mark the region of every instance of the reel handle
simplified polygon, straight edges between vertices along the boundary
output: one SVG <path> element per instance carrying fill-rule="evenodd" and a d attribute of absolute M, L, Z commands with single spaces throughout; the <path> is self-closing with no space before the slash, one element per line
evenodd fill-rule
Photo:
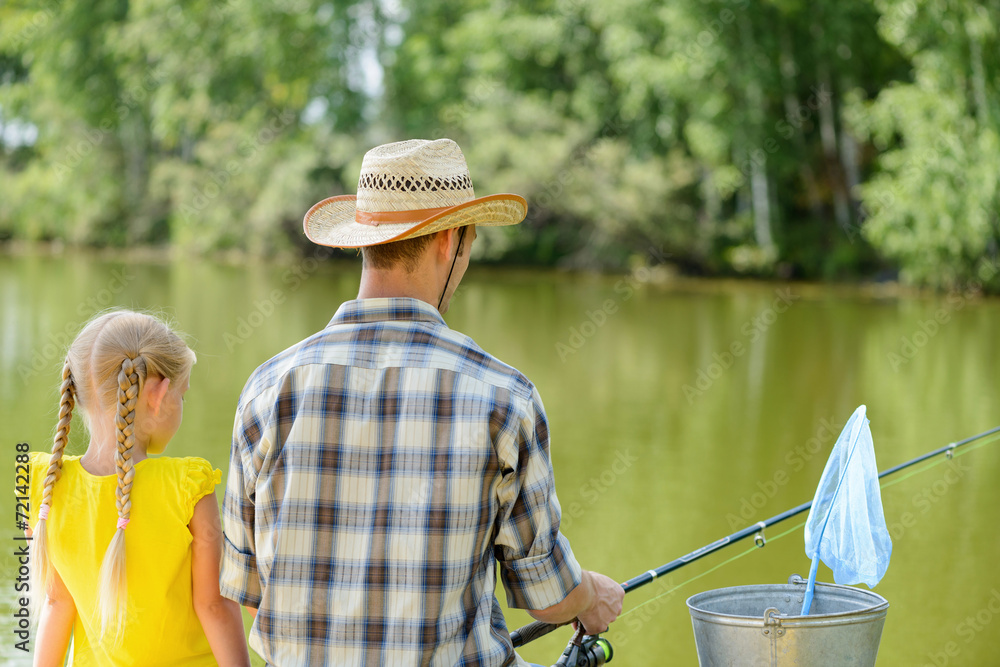
<path fill-rule="evenodd" d="M 609 641 L 603 637 L 586 635 L 581 625 L 576 632 L 554 667 L 600 667 L 611 661 L 613 657 L 613 649 Z"/>
<path fill-rule="evenodd" d="M 515 649 L 533 641 L 554 631 L 563 625 L 546 623 L 542 621 L 535 621 L 511 633 L 512 644 Z"/>

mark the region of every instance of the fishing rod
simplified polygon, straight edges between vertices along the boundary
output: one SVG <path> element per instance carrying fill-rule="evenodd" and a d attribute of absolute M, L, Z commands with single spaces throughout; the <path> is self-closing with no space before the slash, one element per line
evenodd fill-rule
<path fill-rule="evenodd" d="M 809 510 L 813 501 L 809 501 L 722 538 L 665 564 L 636 576 L 622 584 L 625 593 L 628 593 L 710 554 L 753 535 L 758 546 L 762 547 L 767 543 L 763 532 L 765 528 L 772 526 Z M 1000 432 L 1000 425 L 981 433 L 936 449 L 908 461 L 889 468 L 877 474 L 879 479 L 888 476 L 931 458 L 944 454 L 950 459 L 956 449 L 994 433 Z M 520 647 L 552 632 L 565 624 L 551 624 L 539 621 L 528 624 L 510 633 L 514 648 Z M 605 651 L 610 661 L 610 644 Z M 605 644 L 607 640 L 601 639 Z"/>

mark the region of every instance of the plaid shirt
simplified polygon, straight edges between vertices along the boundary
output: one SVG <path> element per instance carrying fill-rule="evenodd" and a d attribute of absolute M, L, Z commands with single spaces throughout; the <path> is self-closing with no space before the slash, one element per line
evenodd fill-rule
<path fill-rule="evenodd" d="M 361 299 L 344 303 L 325 329 L 278 355 L 256 370 L 244 387 L 236 416 L 228 481 L 223 510 L 225 544 L 220 586 L 224 595 L 258 610 L 249 645 L 274 665 L 524 665 L 515 653 L 495 594 L 497 561 L 510 607 L 541 610 L 559 602 L 581 581 L 581 570 L 559 529 L 560 513 L 550 464 L 548 426 L 539 394 L 525 376 L 481 350 L 469 337 L 449 329 L 435 308 L 416 299 Z"/>

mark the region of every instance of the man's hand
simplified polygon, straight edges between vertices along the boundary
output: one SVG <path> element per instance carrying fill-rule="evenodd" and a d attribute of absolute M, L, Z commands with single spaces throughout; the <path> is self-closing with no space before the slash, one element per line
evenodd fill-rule
<path fill-rule="evenodd" d="M 577 616 L 578 620 L 583 624 L 585 632 L 590 635 L 595 635 L 606 631 L 611 623 L 620 615 L 624 596 L 624 591 L 621 585 L 610 578 L 606 576 L 595 572 L 585 571 L 583 584 L 590 586 L 592 591 L 591 602 L 588 608 Z"/>
<path fill-rule="evenodd" d="M 529 614 L 537 620 L 556 625 L 567 623 L 577 618 L 583 624 L 587 634 L 597 634 L 605 631 L 621 612 L 624 590 L 618 583 L 606 576 L 595 572 L 583 570 L 580 582 L 563 601 L 543 610 L 529 610 Z"/>

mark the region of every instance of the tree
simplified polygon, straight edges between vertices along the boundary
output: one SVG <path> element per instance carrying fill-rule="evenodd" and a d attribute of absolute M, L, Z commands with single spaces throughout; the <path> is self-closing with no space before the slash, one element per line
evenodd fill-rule
<path fill-rule="evenodd" d="M 851 189 L 862 171 L 862 149 L 842 125 L 840 101 L 849 88 L 877 89 L 886 78 L 900 72 L 901 58 L 875 34 L 876 10 L 837 3 L 710 1 L 683 0 L 667 4 L 635 1 L 613 6 L 597 0 L 568 0 L 518 4 L 478 0 L 442 8 L 409 2 L 401 46 L 386 56 L 388 109 L 395 113 L 392 122 L 415 134 L 447 132 L 462 138 L 491 188 L 519 188 L 532 204 L 531 234 L 505 238 L 498 253 L 585 266 L 624 265 L 629 255 L 671 254 L 691 270 L 769 272 L 783 265 L 802 275 L 826 275 L 869 256 L 864 243 L 852 245 L 842 230 L 851 227 Z"/>
<path fill-rule="evenodd" d="M 131 3 L 120 0 L 49 2 L 24 0 L 5 5 L 0 23 L 0 51 L 26 72 L 23 77 L 6 81 L 0 89 L 0 104 L 5 118 L 17 118 L 39 129 L 27 164 L 6 166 L 0 223 L 26 238 L 118 245 L 166 242 L 203 249 L 235 247 L 263 253 L 286 242 L 285 226 L 296 224 L 317 193 L 343 189 L 336 176 L 357 149 L 356 142 L 343 140 L 363 126 L 367 101 L 358 72 L 358 54 L 372 42 L 372 32 L 355 28 L 371 23 L 363 10 L 371 3 L 300 0 L 264 3 L 247 0 Z"/>
<path fill-rule="evenodd" d="M 352 190 L 361 154 L 372 145 L 403 138 L 451 136 L 463 145 L 480 191 L 513 191 L 527 195 L 530 215 L 524 226 L 483 233 L 487 259 L 615 269 L 666 258 L 690 272 L 833 278 L 872 272 L 896 261 L 905 280 L 948 288 L 979 278 L 993 290 L 998 236 L 998 23 L 998 0 L 972 4 L 949 0 L 873 0 L 863 4 L 818 0 L 679 0 L 675 2 L 582 0 L 469 0 L 385 3 L 373 0 L 245 0 L 169 2 L 15 0 L 0 7 L 0 123 L 37 132 L 37 139 L 0 143 L 0 236 L 100 244 L 167 243 L 206 251 L 233 248 L 262 254 L 302 242 L 298 224 L 306 207 L 322 197 Z"/>
<path fill-rule="evenodd" d="M 913 63 L 913 82 L 890 84 L 869 102 L 859 97 L 852 106 L 851 123 L 879 149 L 878 172 L 861 187 L 865 215 L 862 231 L 882 253 L 900 262 L 903 278 L 910 282 L 955 290 L 974 284 L 993 290 L 1000 289 L 1000 271 L 997 262 L 1000 221 L 1000 164 L 996 159 L 1000 148 L 1000 49 L 996 48 L 1000 19 L 1000 2 L 874 2 L 882 13 L 878 29 L 885 39 L 898 47 Z"/>

